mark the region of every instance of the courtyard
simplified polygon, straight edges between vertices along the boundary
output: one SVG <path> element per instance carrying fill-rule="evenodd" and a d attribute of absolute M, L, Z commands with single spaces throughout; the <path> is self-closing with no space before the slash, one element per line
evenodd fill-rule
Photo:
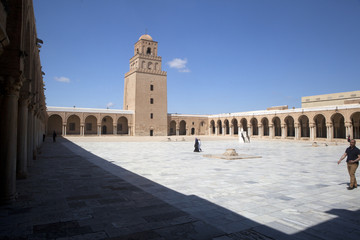
<path fill-rule="evenodd" d="M 359 239 L 359 190 L 347 191 L 348 175 L 344 162 L 337 166 L 337 161 L 347 146 L 347 143 L 318 143 L 316 148 L 309 142 L 275 141 L 255 141 L 240 144 L 236 138 L 230 137 L 217 138 L 205 137 L 201 138 L 203 153 L 193 153 L 193 138 L 168 137 L 69 137 L 59 139 L 55 144 L 47 137 L 41 153 L 30 169 L 31 177 L 18 182 L 18 200 L 10 206 L 0 208 L 1 217 L 7 217 L 7 221 L 0 223 L 2 237 L 45 239 L 212 239 L 220 240 L 241 239 Z M 261 156 L 261 158 L 229 160 L 202 157 L 206 154 L 223 154 L 227 148 L 234 148 L 238 153 Z"/>

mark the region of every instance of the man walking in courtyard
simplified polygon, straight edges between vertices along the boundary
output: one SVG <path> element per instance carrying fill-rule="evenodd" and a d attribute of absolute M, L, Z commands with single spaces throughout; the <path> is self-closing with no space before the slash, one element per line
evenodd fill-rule
<path fill-rule="evenodd" d="M 351 189 L 357 188 L 357 183 L 355 175 L 356 169 L 358 168 L 360 157 L 360 150 L 355 146 L 356 144 L 356 142 L 353 138 L 350 142 L 350 146 L 347 148 L 345 152 L 341 157 L 338 162 L 339 165 L 346 156 L 347 158 L 346 163 L 347 161 L 347 167 L 350 177 L 350 184 L 348 188 L 348 190 L 353 190 Z"/>

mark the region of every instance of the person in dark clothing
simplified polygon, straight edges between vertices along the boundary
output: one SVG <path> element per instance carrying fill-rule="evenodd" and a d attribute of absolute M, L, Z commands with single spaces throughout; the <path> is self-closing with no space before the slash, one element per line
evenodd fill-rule
<path fill-rule="evenodd" d="M 353 138 L 350 142 L 350 147 L 347 148 L 345 152 L 341 157 L 338 162 L 339 165 L 346 156 L 347 158 L 346 163 L 347 161 L 347 167 L 350 177 L 350 184 L 348 188 L 348 190 L 353 190 L 351 189 L 357 188 L 357 183 L 355 175 L 356 169 L 358 168 L 360 157 L 360 150 L 355 146 L 356 144 L 356 142 Z"/>
<path fill-rule="evenodd" d="M 351 138 L 350 140 L 350 135 L 348 135 L 347 140 L 350 144 Z"/>
<path fill-rule="evenodd" d="M 194 147 L 194 149 L 195 147 L 194 152 L 199 152 L 199 143 L 197 138 L 195 138 L 195 142 Z"/>
<path fill-rule="evenodd" d="M 56 142 L 56 137 L 57 135 L 55 129 L 53 132 L 53 142 Z"/>
<path fill-rule="evenodd" d="M 43 137 L 43 142 L 45 142 L 45 138 L 46 136 L 44 132 Z"/>

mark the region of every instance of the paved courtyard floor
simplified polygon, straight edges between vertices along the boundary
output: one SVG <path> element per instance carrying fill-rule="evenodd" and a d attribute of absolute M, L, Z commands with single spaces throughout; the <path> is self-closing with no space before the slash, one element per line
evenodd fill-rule
<path fill-rule="evenodd" d="M 347 143 L 325 145 L 320 143 L 318 147 L 312 147 L 310 142 L 255 141 L 241 145 L 236 139 L 218 141 L 202 140 L 202 153 L 193 153 L 193 141 L 130 142 L 118 141 L 113 138 L 71 138 L 63 139 L 56 143 L 46 142 L 41 154 L 30 169 L 30 178 L 18 182 L 19 199 L 11 206 L 0 207 L 0 236 L 21 237 L 32 239 L 50 238 L 57 239 L 200 239 L 232 240 L 241 239 L 360 239 L 360 188 L 350 191 L 346 189 L 349 180 L 345 162 L 337 166 L 337 161 L 347 147 Z M 234 148 L 240 154 L 259 155 L 263 158 L 231 160 L 208 158 L 202 156 L 206 154 L 222 154 L 228 148 Z"/>

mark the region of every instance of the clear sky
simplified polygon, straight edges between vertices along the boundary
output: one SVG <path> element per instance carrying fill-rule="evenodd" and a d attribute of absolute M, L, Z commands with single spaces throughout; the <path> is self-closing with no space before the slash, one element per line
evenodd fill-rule
<path fill-rule="evenodd" d="M 46 88 L 46 101 L 48 106 L 103 108 L 123 109 L 124 74 L 129 71 L 129 60 L 133 55 L 134 44 L 146 30 L 159 45 L 157 54 L 162 57 L 162 70 L 167 71 L 168 105 L 168 113 L 201 114 L 211 114 L 260 110 L 273 106 L 286 105 L 290 107 L 301 107 L 301 97 L 305 96 L 339 92 L 360 90 L 360 0 L 178 0 L 50 0 L 34 0 L 34 5 L 38 37 L 44 41 L 40 52 Z"/>

